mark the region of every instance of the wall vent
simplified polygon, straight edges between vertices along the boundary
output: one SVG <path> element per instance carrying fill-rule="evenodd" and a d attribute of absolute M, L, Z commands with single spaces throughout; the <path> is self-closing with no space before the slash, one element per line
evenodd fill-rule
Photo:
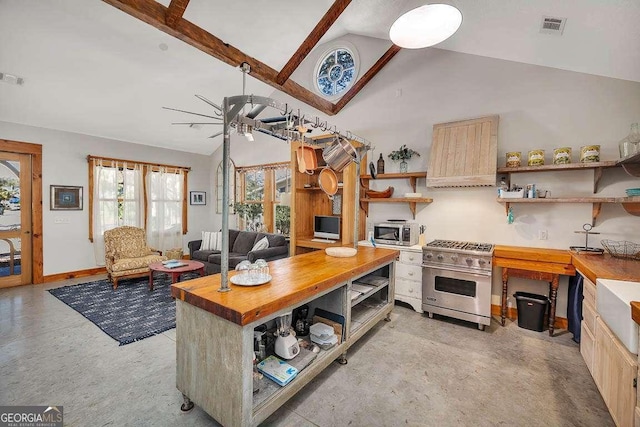
<path fill-rule="evenodd" d="M 540 31 L 542 33 L 560 35 L 562 35 L 566 22 L 566 18 L 551 17 L 547 16 L 543 16 Z"/>

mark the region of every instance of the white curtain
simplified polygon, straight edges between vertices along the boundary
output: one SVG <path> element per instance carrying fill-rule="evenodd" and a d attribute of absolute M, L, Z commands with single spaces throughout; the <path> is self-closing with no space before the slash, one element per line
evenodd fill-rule
<path fill-rule="evenodd" d="M 163 252 L 172 249 L 183 248 L 182 235 L 182 221 L 184 174 L 184 170 L 169 170 L 163 166 L 146 175 L 148 209 L 147 214 L 147 241 L 150 246 Z"/>
<path fill-rule="evenodd" d="M 93 165 L 93 240 L 94 254 L 97 265 L 105 265 L 104 240 L 104 232 L 121 225 L 127 225 L 139 227 L 144 227 L 144 205 L 142 173 L 142 165 L 123 163 L 120 168 L 117 162 L 100 159 L 92 159 Z"/>

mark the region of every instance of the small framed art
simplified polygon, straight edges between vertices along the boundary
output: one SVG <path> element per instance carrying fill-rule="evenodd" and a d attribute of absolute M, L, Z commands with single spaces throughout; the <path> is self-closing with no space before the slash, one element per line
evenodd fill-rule
<path fill-rule="evenodd" d="M 79 186 L 68 186 L 50 185 L 50 210 L 83 210 L 83 187 Z"/>
<path fill-rule="evenodd" d="M 190 204 L 193 205 L 206 205 L 206 192 L 192 191 L 190 193 Z"/>

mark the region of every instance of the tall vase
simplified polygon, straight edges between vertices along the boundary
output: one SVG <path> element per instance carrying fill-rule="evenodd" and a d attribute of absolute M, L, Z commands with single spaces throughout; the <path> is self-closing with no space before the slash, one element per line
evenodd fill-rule
<path fill-rule="evenodd" d="M 408 171 L 408 163 L 404 160 L 403 159 L 400 163 L 400 173 L 407 173 Z"/>

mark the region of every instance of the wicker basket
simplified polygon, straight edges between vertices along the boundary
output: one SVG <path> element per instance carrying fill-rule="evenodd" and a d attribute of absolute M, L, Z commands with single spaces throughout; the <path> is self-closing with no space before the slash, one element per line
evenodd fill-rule
<path fill-rule="evenodd" d="M 629 241 L 619 241 L 609 240 L 605 239 L 600 241 L 605 250 L 612 256 L 618 258 L 625 258 L 629 259 L 640 260 L 640 245 Z"/>

